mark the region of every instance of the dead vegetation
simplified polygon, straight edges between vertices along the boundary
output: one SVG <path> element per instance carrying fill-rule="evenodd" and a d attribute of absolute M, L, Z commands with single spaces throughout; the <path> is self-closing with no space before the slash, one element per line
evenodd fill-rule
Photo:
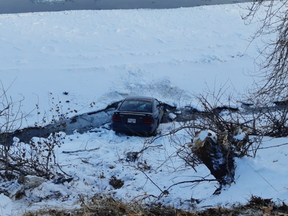
<path fill-rule="evenodd" d="M 141 204 L 141 200 L 137 200 L 134 202 L 124 203 L 111 197 L 96 196 L 86 202 L 84 197 L 80 197 L 80 201 L 82 202 L 81 208 L 72 210 L 46 209 L 26 212 L 23 216 L 87 216 L 120 216 L 124 215 L 131 216 L 212 216 L 239 216 L 243 215 L 260 216 L 266 215 L 267 216 L 288 216 L 288 206 L 284 202 L 277 204 L 270 199 L 265 199 L 255 196 L 251 196 L 250 200 L 245 205 L 234 205 L 229 208 L 219 206 L 215 208 L 207 208 L 204 210 L 199 210 L 187 211 L 161 205 L 160 203 L 151 205 L 145 205 Z"/>
<path fill-rule="evenodd" d="M 8 96 L 7 92 L 9 88 L 6 90 L 0 81 L 0 180 L 1 186 L 0 193 L 15 199 L 22 199 L 25 195 L 25 190 L 37 187 L 46 180 L 61 178 L 67 174 L 62 170 L 57 161 L 55 150 L 63 144 L 66 135 L 60 132 L 58 133 L 55 132 L 49 133 L 43 138 L 39 138 L 32 135 L 41 135 L 41 125 L 46 123 L 46 117 L 43 118 L 41 122 L 35 123 L 35 127 L 29 128 L 32 134 L 26 133 L 22 133 L 23 137 L 18 138 L 11 136 L 15 131 L 19 131 L 28 114 L 24 114 L 21 109 L 22 105 L 22 100 L 14 102 L 12 98 Z M 52 108 L 56 110 L 51 110 L 52 116 L 51 122 L 58 120 L 56 118 L 61 115 L 60 105 L 52 103 Z M 9 183 L 14 181 L 17 181 L 20 185 L 17 191 L 13 192 L 3 185 L 9 185 Z M 25 138 L 26 134 L 30 138 L 25 142 L 19 138 Z M 40 114 L 38 105 L 36 105 L 35 111 L 38 115 Z"/>

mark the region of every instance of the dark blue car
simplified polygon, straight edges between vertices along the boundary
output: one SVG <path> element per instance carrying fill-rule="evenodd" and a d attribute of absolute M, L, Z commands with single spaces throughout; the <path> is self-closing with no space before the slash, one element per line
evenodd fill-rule
<path fill-rule="evenodd" d="M 161 121 L 164 112 L 164 108 L 161 102 L 154 98 L 150 97 L 128 97 L 120 103 L 117 109 L 114 113 L 112 119 L 112 129 L 116 132 L 141 135 L 157 135 L 157 129 Z"/>

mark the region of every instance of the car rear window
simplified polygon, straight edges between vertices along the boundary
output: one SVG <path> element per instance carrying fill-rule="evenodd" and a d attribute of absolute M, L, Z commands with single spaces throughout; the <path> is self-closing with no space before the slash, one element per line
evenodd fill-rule
<path fill-rule="evenodd" d="M 121 105 L 119 109 L 121 111 L 129 111 L 146 112 L 152 112 L 152 103 L 151 101 L 147 101 L 129 100 L 125 100 Z"/>

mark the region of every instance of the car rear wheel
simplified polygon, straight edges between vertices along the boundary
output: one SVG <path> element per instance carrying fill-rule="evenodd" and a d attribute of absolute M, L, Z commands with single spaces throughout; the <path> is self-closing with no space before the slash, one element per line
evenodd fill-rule
<path fill-rule="evenodd" d="M 159 126 L 159 122 L 158 120 L 157 125 L 155 129 L 151 134 L 152 136 L 156 136 L 157 134 L 157 130 Z"/>

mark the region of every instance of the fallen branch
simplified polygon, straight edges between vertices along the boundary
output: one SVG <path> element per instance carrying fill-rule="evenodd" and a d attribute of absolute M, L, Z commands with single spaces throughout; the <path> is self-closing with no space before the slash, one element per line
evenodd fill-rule
<path fill-rule="evenodd" d="M 274 148 L 282 146 L 288 145 L 288 143 L 283 143 L 285 144 L 281 144 L 273 146 L 263 147 L 259 147 L 258 150 L 261 149 L 265 149 Z"/>
<path fill-rule="evenodd" d="M 62 151 L 62 153 L 68 154 L 75 153 L 84 152 L 88 152 L 100 149 L 100 147 L 96 147 L 98 148 L 88 149 L 82 150 L 68 151 Z"/>
<path fill-rule="evenodd" d="M 168 190 L 173 187 L 180 184 L 189 183 L 196 183 L 205 182 L 209 182 L 216 181 L 217 183 L 217 179 L 203 179 L 205 178 L 201 179 L 188 181 L 184 181 L 175 183 L 167 188 L 167 190 Z"/>

